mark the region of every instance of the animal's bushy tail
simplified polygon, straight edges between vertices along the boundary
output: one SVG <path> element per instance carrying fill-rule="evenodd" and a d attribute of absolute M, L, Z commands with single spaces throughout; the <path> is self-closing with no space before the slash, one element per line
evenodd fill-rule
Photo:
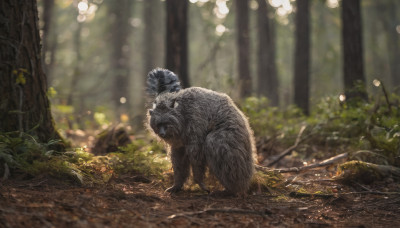
<path fill-rule="evenodd" d="M 166 69 L 158 68 L 156 68 L 149 72 L 147 78 L 147 90 L 146 90 L 149 96 L 154 97 L 155 97 L 162 93 L 169 92 L 177 92 L 181 89 L 180 82 L 177 76 L 173 72 Z"/>

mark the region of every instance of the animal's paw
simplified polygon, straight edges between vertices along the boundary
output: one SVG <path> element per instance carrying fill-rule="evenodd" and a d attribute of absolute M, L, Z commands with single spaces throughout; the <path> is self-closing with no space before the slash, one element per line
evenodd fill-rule
<path fill-rule="evenodd" d="M 205 191 L 209 194 L 210 194 L 210 190 L 208 190 L 208 189 L 205 185 L 205 184 L 201 182 L 201 183 L 198 184 L 200 188 L 204 191 Z"/>
<path fill-rule="evenodd" d="M 170 187 L 165 190 L 165 192 L 168 192 L 172 194 L 172 193 L 176 193 L 182 190 L 182 187 L 178 186 L 177 186 L 173 185 L 175 186 Z"/>

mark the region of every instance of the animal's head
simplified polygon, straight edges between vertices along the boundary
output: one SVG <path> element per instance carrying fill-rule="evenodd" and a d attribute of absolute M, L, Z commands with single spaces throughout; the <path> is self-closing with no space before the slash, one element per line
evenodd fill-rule
<path fill-rule="evenodd" d="M 183 123 L 182 118 L 180 114 L 180 109 L 179 104 L 176 98 L 176 93 L 169 93 L 158 96 L 153 103 L 153 107 L 149 110 L 148 114 L 149 124 L 152 130 L 161 138 L 167 142 L 173 142 L 179 140 L 183 128 L 182 123 Z"/>

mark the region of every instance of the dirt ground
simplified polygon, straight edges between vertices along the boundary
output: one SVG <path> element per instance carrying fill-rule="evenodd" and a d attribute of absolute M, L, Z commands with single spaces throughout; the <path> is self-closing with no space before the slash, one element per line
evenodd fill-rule
<path fill-rule="evenodd" d="M 217 197 L 212 197 L 203 192 L 195 192 L 187 189 L 175 195 L 164 193 L 165 186 L 156 181 L 149 181 L 139 176 L 126 176 L 112 181 L 106 185 L 90 187 L 75 186 L 47 178 L 39 178 L 28 180 L 10 180 L 0 183 L 0 227 L 144 227 L 400 227 L 400 198 L 399 183 L 378 183 L 372 186 L 357 184 L 350 186 L 328 181 L 316 171 L 307 174 L 287 175 L 287 184 L 298 193 L 300 188 L 308 192 L 313 192 L 316 188 L 334 193 L 326 195 L 302 195 L 295 197 L 288 192 L 281 193 L 274 191 L 268 194 L 264 193 L 251 195 L 244 198 L 232 197 L 225 198 Z M 398 191 L 392 195 L 387 192 Z"/>

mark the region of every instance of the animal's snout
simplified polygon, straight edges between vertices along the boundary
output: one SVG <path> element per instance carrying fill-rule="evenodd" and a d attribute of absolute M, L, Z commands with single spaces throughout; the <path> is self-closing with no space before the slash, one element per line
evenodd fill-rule
<path fill-rule="evenodd" d="M 166 136 L 166 131 L 164 127 L 163 126 L 159 128 L 159 130 L 158 135 L 163 138 Z"/>

